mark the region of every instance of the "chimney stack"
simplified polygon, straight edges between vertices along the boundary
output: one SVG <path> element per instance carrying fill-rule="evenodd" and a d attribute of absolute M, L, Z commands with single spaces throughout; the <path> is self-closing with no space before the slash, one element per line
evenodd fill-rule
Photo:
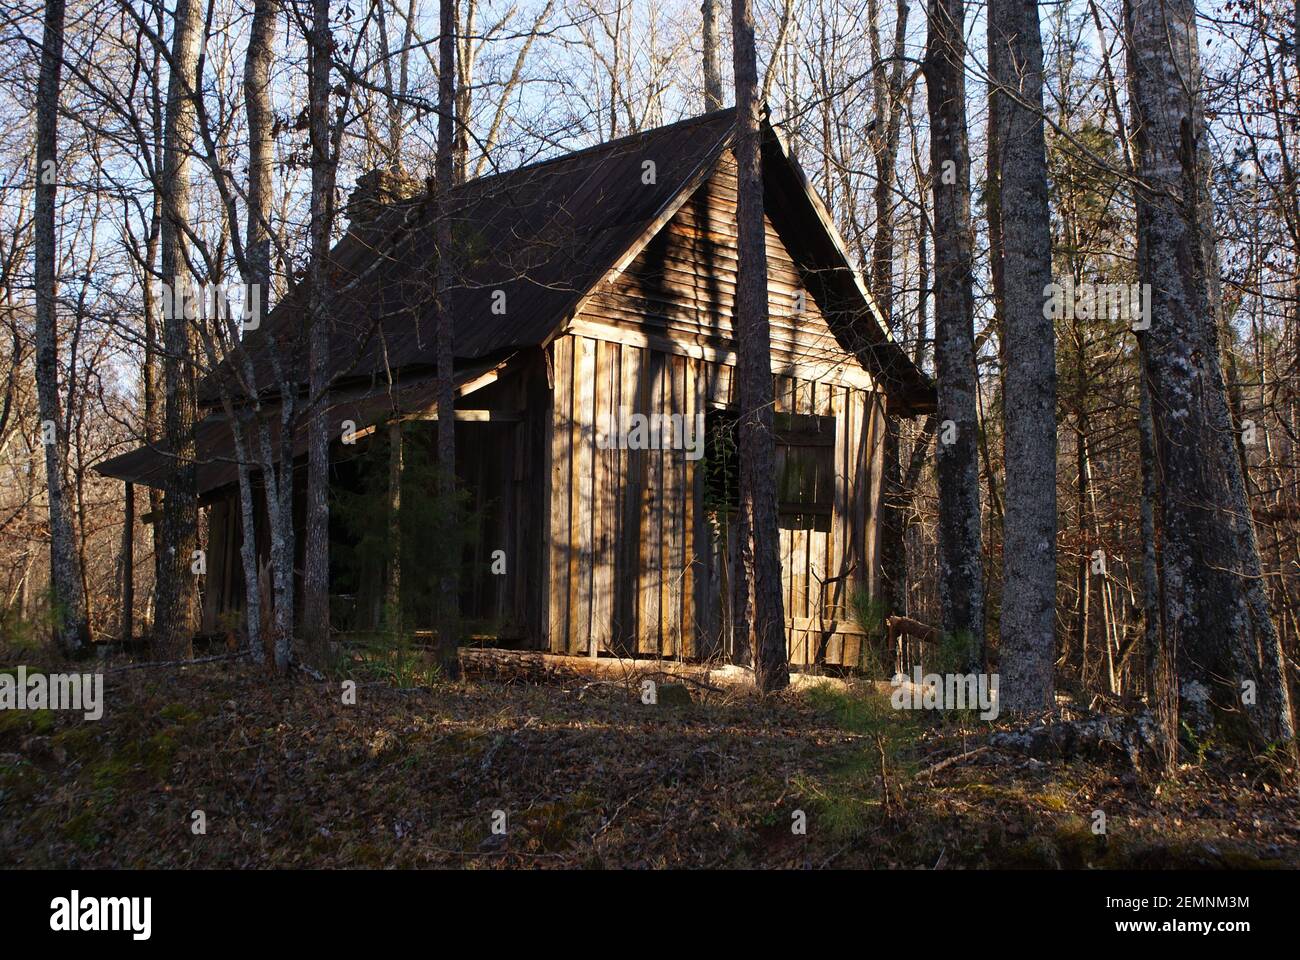
<path fill-rule="evenodd" d="M 347 201 L 344 212 L 349 221 L 349 231 L 368 242 L 367 235 L 385 209 L 395 203 L 421 195 L 424 191 L 424 185 L 419 179 L 408 174 L 400 168 L 378 167 L 361 175 Z"/>

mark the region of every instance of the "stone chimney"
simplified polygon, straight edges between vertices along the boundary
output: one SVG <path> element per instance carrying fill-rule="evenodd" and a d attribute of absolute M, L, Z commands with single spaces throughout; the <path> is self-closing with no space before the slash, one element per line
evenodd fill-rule
<path fill-rule="evenodd" d="M 400 168 L 379 167 L 362 174 L 346 203 L 344 212 L 349 221 L 349 231 L 363 237 L 385 208 L 399 201 L 410 199 L 424 193 L 424 183 L 419 179 L 408 174 Z"/>

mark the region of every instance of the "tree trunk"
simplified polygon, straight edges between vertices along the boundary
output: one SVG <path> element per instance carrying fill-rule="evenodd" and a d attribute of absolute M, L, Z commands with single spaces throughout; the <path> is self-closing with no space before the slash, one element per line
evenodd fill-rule
<path fill-rule="evenodd" d="M 156 268 L 161 231 L 162 207 L 161 178 L 155 180 L 153 187 L 153 210 L 149 235 L 145 247 L 145 260 L 142 271 L 143 366 L 141 372 L 141 387 L 144 417 L 142 426 L 146 443 L 161 448 L 163 441 L 163 420 L 159 386 L 160 321 L 161 313 L 153 272 Z M 159 488 L 151 484 L 147 489 L 149 512 L 155 519 L 148 529 L 155 556 L 161 551 L 160 523 L 156 519 L 161 517 L 162 496 Z M 160 131 L 154 150 L 155 159 L 162 157 Z"/>
<path fill-rule="evenodd" d="M 1054 695 L 1057 504 L 1056 499 L 1056 376 L 1054 327 L 1043 306 L 1052 271 L 1045 140 L 1042 115 L 1043 59 L 1037 0 L 990 0 L 990 56 L 996 111 L 999 182 L 998 200 L 1003 295 L 1005 486 L 1007 508 L 1003 526 L 1003 594 L 1000 624 L 1000 697 L 1004 709 L 1017 712 L 1051 707 Z"/>
<path fill-rule="evenodd" d="M 761 147 L 761 105 L 758 100 L 753 12 L 750 0 L 732 0 L 732 17 L 737 126 L 735 152 L 738 168 L 738 268 L 735 310 L 739 418 L 740 495 L 749 512 L 752 541 L 753 653 L 756 682 L 763 692 L 787 687 L 789 678 L 781 584 L 773 424 L 773 382 L 771 366 Z"/>
<path fill-rule="evenodd" d="M 254 0 L 252 20 L 244 68 L 244 91 L 249 143 L 246 240 L 245 254 L 248 264 L 247 282 L 263 285 L 260 299 L 264 312 L 269 308 L 271 261 L 270 221 L 272 206 L 272 166 L 274 161 L 273 110 L 270 98 L 270 78 L 278 8 L 278 0 Z"/>
<path fill-rule="evenodd" d="M 873 192 L 875 224 L 872 246 L 871 291 L 891 331 L 897 333 L 894 306 L 893 274 L 895 257 L 894 188 L 902 108 L 903 55 L 908 8 L 904 0 L 898 2 L 896 10 L 892 69 L 886 69 L 879 42 L 879 8 L 875 0 L 868 4 L 875 106 L 874 123 L 869 137 L 876 173 L 876 184 Z M 880 536 L 881 573 L 880 599 L 886 615 L 906 615 L 906 558 L 904 537 L 906 498 L 901 482 L 901 423 L 897 411 L 890 411 L 887 404 L 884 442 Z"/>
<path fill-rule="evenodd" d="M 873 196 L 875 227 L 872 245 L 872 294 L 892 329 L 894 296 L 893 285 L 895 227 L 893 211 L 897 156 L 901 129 L 903 76 L 905 57 L 905 33 L 909 10 L 905 0 L 899 0 L 896 11 L 891 68 L 887 70 L 881 52 L 875 15 L 870 23 L 875 105 L 873 125 L 869 137 L 876 174 Z M 874 12 L 878 5 L 872 0 L 868 7 Z"/>
<path fill-rule="evenodd" d="M 270 76 L 279 0 L 256 0 L 245 62 L 245 106 L 249 131 L 249 168 L 248 173 L 245 283 L 259 287 L 263 317 L 271 308 L 271 235 L 274 114 L 270 98 Z M 293 457 L 282 457 L 277 471 L 268 426 L 258 417 L 250 423 L 248 445 L 261 470 L 263 494 L 270 537 L 270 565 L 273 588 L 274 618 L 264 618 L 274 626 L 272 645 L 277 670 L 286 670 L 291 657 L 294 620 L 294 532 L 292 515 Z M 295 412 L 294 384 L 285 376 L 276 344 L 267 340 L 273 374 L 280 393 L 282 437 L 292 437 Z M 242 355 L 244 376 L 251 400 L 259 415 L 261 410 L 253 367 L 247 355 Z M 260 590 L 260 575 L 251 588 Z"/>
<path fill-rule="evenodd" d="M 1201 148 L 1204 126 L 1199 90 L 1201 81 L 1194 3 L 1189 0 L 1126 0 L 1124 8 L 1131 97 L 1143 190 L 1138 191 L 1139 275 L 1150 290 L 1150 329 L 1137 333 L 1143 362 L 1151 386 L 1156 463 L 1160 476 L 1162 630 L 1178 673 L 1181 721 L 1202 734 L 1214 723 L 1216 708 L 1244 712 L 1255 743 L 1294 742 L 1294 729 L 1277 636 L 1259 585 L 1260 564 L 1227 402 L 1214 315 L 1205 232 L 1213 229 L 1202 201 Z"/>
<path fill-rule="evenodd" d="M 328 264 L 333 206 L 334 168 L 330 132 L 330 78 L 333 43 L 329 19 L 329 0 L 313 0 L 310 45 L 310 136 L 312 151 L 311 200 L 311 261 L 309 303 L 309 393 L 307 454 L 308 458 L 304 573 L 303 636 L 315 655 L 322 656 L 329 641 L 329 517 L 330 443 L 328 415 L 332 315 L 329 306 L 330 269 Z"/>
<path fill-rule="evenodd" d="M 731 571 L 732 647 L 731 658 L 733 663 L 741 665 L 751 665 L 753 657 L 753 642 L 752 575 L 753 559 L 749 507 L 745 498 L 748 491 L 739 491 L 739 499 L 734 522 L 734 540 L 735 546 Z"/>
<path fill-rule="evenodd" d="M 57 294 L 56 195 L 58 175 L 57 130 L 64 38 L 65 0 L 47 0 L 45 12 L 37 103 L 37 181 L 35 193 L 36 378 L 46 472 L 50 537 L 51 599 L 55 642 L 66 656 L 82 656 L 88 652 L 90 640 L 65 479 L 67 441 L 59 396 L 56 298 Z"/>
<path fill-rule="evenodd" d="M 275 625 L 274 660 L 277 671 L 286 672 L 292 659 L 295 618 L 295 576 L 296 534 L 293 522 L 294 466 L 293 434 L 297 413 L 297 384 L 281 369 L 276 369 L 280 401 L 280 452 L 278 475 L 272 466 L 273 456 L 269 430 L 261 431 L 261 460 L 264 477 L 276 476 L 276 489 L 267 491 L 268 523 L 271 535 L 270 555 L 275 578 Z"/>
<path fill-rule="evenodd" d="M 1076 427 L 1076 500 L 1077 520 L 1076 527 L 1080 554 L 1077 563 L 1077 584 L 1076 633 L 1079 651 L 1079 676 L 1081 689 L 1086 689 L 1087 677 L 1091 606 L 1091 590 L 1092 568 L 1091 551 L 1086 548 L 1091 541 L 1088 531 L 1087 516 L 1090 490 L 1086 418 L 1081 411 Z M 1079 384 L 1087 382 L 1079 377 Z"/>
<path fill-rule="evenodd" d="M 452 235 L 447 198 L 454 182 L 456 43 L 456 6 L 454 0 L 440 0 L 439 78 L 438 101 L 438 142 L 436 160 L 438 210 L 435 241 L 437 252 L 435 291 L 437 354 L 437 453 L 442 518 L 447 548 L 453 552 L 441 566 L 438 604 L 437 645 L 439 665 L 444 676 L 454 680 L 460 676 L 458 651 L 460 634 L 459 588 L 460 538 L 455 457 L 454 329 L 447 304 L 453 278 Z"/>
<path fill-rule="evenodd" d="M 897 615 L 906 617 L 907 563 L 904 540 L 904 506 L 905 492 L 902 486 L 900 418 L 896 413 L 890 413 L 887 404 L 882 455 L 883 460 L 880 517 L 880 602 L 884 616 Z"/>
<path fill-rule="evenodd" d="M 199 0 L 178 0 L 175 17 L 163 152 L 161 247 L 161 274 L 173 293 L 163 308 L 162 357 L 164 392 L 164 443 L 172 458 L 165 478 L 156 565 L 154 640 L 157 656 L 168 660 L 192 656 L 192 640 L 198 625 L 198 582 L 192 566 L 198 545 L 198 514 L 194 430 L 197 417 L 193 346 L 194 332 L 189 324 L 200 322 L 201 304 L 195 304 L 195 318 L 186 317 L 191 283 L 185 252 L 187 244 L 185 233 L 190 211 L 189 158 L 195 136 L 195 109 L 193 99 L 199 85 L 197 70 L 202 11 Z"/>
<path fill-rule="evenodd" d="M 719 0 L 702 0 L 701 10 L 702 19 L 704 93 L 704 103 L 705 113 L 723 109 L 723 90 L 720 53 L 720 39 L 718 30 Z"/>
<path fill-rule="evenodd" d="M 943 633 L 966 639 L 969 667 L 982 670 L 984 658 L 984 585 L 978 459 L 977 375 L 974 349 L 969 167 L 964 85 L 964 0 L 929 0 L 925 71 L 930 122 L 931 172 L 934 199 L 935 321 L 935 363 L 938 382 L 937 471 L 939 490 L 939 587 Z"/>
<path fill-rule="evenodd" d="M 469 143 L 469 122 L 472 116 L 473 72 L 475 57 L 474 33 L 475 29 L 476 0 L 465 0 L 465 11 L 463 32 L 458 30 L 455 47 L 454 128 L 453 183 L 459 184 L 465 181 L 468 171 Z M 453 0 L 452 5 L 454 13 L 457 5 Z M 455 22 L 459 23 L 459 16 Z"/>
<path fill-rule="evenodd" d="M 278 5 L 277 0 L 255 0 L 244 67 L 244 91 L 249 143 L 246 240 L 244 281 L 250 289 L 256 289 L 263 316 L 270 311 L 271 289 L 271 240 L 273 137 L 274 116 L 270 98 L 270 78 Z M 257 559 L 250 466 L 243 464 L 240 471 L 241 530 L 244 541 L 241 548 L 247 598 L 245 615 L 250 651 L 256 663 L 263 660 L 265 638 L 260 635 L 261 622 L 279 623 L 278 608 L 274 620 L 261 612 L 261 579 Z M 243 370 L 253 414 L 245 418 L 243 445 L 247 454 L 258 462 L 262 470 L 262 490 L 267 506 L 267 519 L 278 518 L 276 474 L 268 458 L 263 456 L 263 434 L 267 427 L 260 417 L 259 390 L 251 360 L 244 354 Z M 273 560 L 270 568 L 274 583 L 292 575 L 291 566 L 286 570 Z M 273 588 L 273 604 L 277 605 L 283 590 Z"/>
<path fill-rule="evenodd" d="M 1140 410 L 1139 433 L 1142 483 L 1141 516 L 1143 551 L 1143 599 L 1146 663 L 1147 701 L 1162 735 L 1158 748 L 1164 772 L 1171 775 L 1177 768 L 1178 712 L 1177 678 L 1172 653 L 1164 640 L 1161 615 L 1158 531 L 1157 519 L 1159 496 L 1150 385 L 1144 369 L 1140 373 Z"/>
<path fill-rule="evenodd" d="M 240 558 L 245 581 L 245 606 L 246 646 L 254 662 L 261 663 L 265 659 L 261 626 L 263 621 L 261 592 L 257 566 L 252 475 L 251 470 L 252 457 L 249 439 L 250 427 L 258 429 L 255 417 L 247 408 L 236 409 L 226 396 L 226 412 L 231 425 L 238 460 L 237 475 L 241 529 Z"/>

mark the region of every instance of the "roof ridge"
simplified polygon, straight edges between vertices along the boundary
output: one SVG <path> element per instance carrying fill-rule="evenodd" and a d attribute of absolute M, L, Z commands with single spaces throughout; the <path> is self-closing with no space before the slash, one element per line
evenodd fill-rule
<path fill-rule="evenodd" d="M 672 123 L 639 131 L 546 158 L 465 181 L 453 188 L 452 195 L 469 187 L 483 184 L 494 179 L 508 177 L 527 171 L 534 171 L 538 168 L 582 157 L 589 154 L 605 151 L 613 152 L 617 148 L 628 144 L 637 139 L 663 134 L 693 125 L 719 120 L 725 115 L 735 113 L 734 106 L 681 119 Z M 410 203 L 410 199 L 399 203 Z"/>

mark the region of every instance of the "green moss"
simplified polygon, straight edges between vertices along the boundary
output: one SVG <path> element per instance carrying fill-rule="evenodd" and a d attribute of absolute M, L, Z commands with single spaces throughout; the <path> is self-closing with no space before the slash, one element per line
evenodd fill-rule
<path fill-rule="evenodd" d="M 362 843 L 340 851 L 340 860 L 341 864 L 353 867 L 378 868 L 387 866 L 387 862 L 385 852 L 375 844 L 367 843 Z"/>
<path fill-rule="evenodd" d="M 119 756 L 114 756 L 92 765 L 86 769 L 83 776 L 95 790 L 113 790 L 125 786 L 131 777 L 134 770 L 134 765 L 124 758 Z"/>
<path fill-rule="evenodd" d="M 55 734 L 52 738 L 52 743 L 65 751 L 69 758 L 76 759 L 86 759 L 94 756 L 99 753 L 100 746 L 95 730 L 88 724 L 69 727 Z"/>
<path fill-rule="evenodd" d="M 442 742 L 455 753 L 467 755 L 471 757 L 479 755 L 486 749 L 489 742 L 487 738 L 488 731 L 483 727 L 470 726 L 449 733 Z"/>
<path fill-rule="evenodd" d="M 10 710 L 0 711 L 0 739 L 6 736 L 17 737 L 28 735 L 47 735 L 54 729 L 55 720 L 53 711 L 46 709 L 41 710 Z"/>
<path fill-rule="evenodd" d="M 1122 846 L 1105 836 L 1094 834 L 1088 822 L 1078 817 L 1071 817 L 1068 821 L 1058 826 L 1053 835 L 1062 865 L 1068 869 L 1082 869 L 1098 867 L 1113 867 L 1122 865 L 1114 861 L 1123 859 Z"/>
<path fill-rule="evenodd" d="M 154 735 L 145 741 L 140 752 L 140 759 L 142 764 L 155 778 L 160 780 L 164 779 L 170 771 L 177 749 L 177 743 L 174 735 L 167 732 L 161 732 Z"/>
<path fill-rule="evenodd" d="M 164 719 L 186 725 L 194 723 L 201 719 L 201 715 L 184 704 L 174 703 L 166 706 L 160 711 L 160 716 Z"/>
<path fill-rule="evenodd" d="M 7 711 L 0 711 L 0 743 L 7 739 L 15 738 L 25 733 L 28 725 L 24 713 L 20 711 Z"/>
<path fill-rule="evenodd" d="M 558 852 L 569 848 L 575 841 L 589 832 L 585 830 L 587 815 L 593 808 L 599 805 L 597 800 L 584 792 L 579 791 L 565 800 L 535 806 L 520 814 L 518 828 L 527 838 L 527 844 L 535 850 L 549 852 Z"/>
<path fill-rule="evenodd" d="M 146 739 L 128 742 L 113 750 L 110 756 L 87 766 L 83 773 L 83 780 L 96 790 L 114 790 L 126 787 L 135 778 L 145 774 L 154 781 L 162 782 L 169 775 L 177 750 L 177 742 L 174 734 L 170 732 L 160 732 Z"/>
<path fill-rule="evenodd" d="M 1222 843 L 1207 844 L 1203 842 L 1176 842 L 1143 845 L 1132 850 L 1119 865 L 1130 868 L 1149 869 L 1240 869 L 1244 870 L 1285 869 L 1286 865 L 1278 860 L 1262 858 L 1250 850 L 1238 847 L 1225 847 Z"/>
<path fill-rule="evenodd" d="M 1031 808 L 1043 808 L 1054 813 L 1063 813 L 1068 811 L 1069 803 L 1067 798 L 1058 793 L 1046 792 L 1033 793 L 1015 786 L 1007 786 L 982 782 L 971 782 L 949 788 L 968 797 L 984 800 L 989 800 Z"/>
<path fill-rule="evenodd" d="M 97 817 L 91 812 L 87 811 L 71 818 L 62 825 L 61 832 L 64 838 L 86 851 L 93 850 L 98 843 L 98 835 L 96 831 Z"/>
<path fill-rule="evenodd" d="M 1239 850 L 1227 850 L 1222 853 L 1223 866 L 1228 869 L 1239 870 L 1255 870 L 1259 869 L 1274 870 L 1287 869 L 1286 865 L 1282 860 L 1271 858 L 1261 858 L 1252 852 Z"/>

